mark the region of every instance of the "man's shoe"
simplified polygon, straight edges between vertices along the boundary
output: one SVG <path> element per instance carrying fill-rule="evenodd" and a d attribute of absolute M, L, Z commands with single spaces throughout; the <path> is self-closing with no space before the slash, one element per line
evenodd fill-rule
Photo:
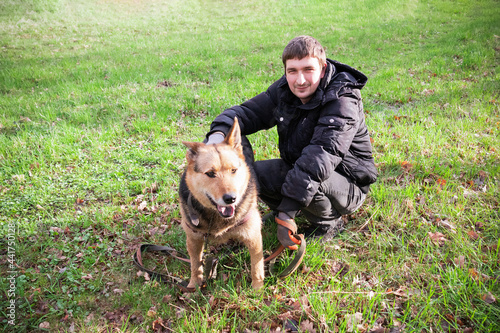
<path fill-rule="evenodd" d="M 321 242 L 327 242 L 331 240 L 339 234 L 344 230 L 344 223 L 341 217 L 336 222 L 336 223 L 330 226 L 312 226 L 307 228 L 304 232 L 305 238 L 308 240 L 318 240 Z"/>

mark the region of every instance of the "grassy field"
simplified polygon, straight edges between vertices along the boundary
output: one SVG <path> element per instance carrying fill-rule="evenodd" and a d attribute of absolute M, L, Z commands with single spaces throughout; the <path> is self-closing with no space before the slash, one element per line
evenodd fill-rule
<path fill-rule="evenodd" d="M 393 0 L 330 1 L 298 0 L 268 1 L 162 0 L 7 0 L 0 2 L 0 330 L 16 332 L 408 332 L 500 332 L 500 111 L 500 3 L 495 0 Z M 306 33 L 319 39 L 326 48 L 328 57 L 351 65 L 366 73 L 370 80 L 362 93 L 380 175 L 362 209 L 348 217 L 347 230 L 329 244 L 310 243 L 301 269 L 284 280 L 268 277 L 263 292 L 253 292 L 248 279 L 249 255 L 238 246 L 212 248 L 222 258 L 218 277 L 203 291 L 187 294 L 138 274 L 130 258 L 140 243 L 168 244 L 184 252 L 185 246 L 177 203 L 178 179 L 185 165 L 183 140 L 202 141 L 212 119 L 224 109 L 260 93 L 282 75 L 281 50 L 291 38 Z M 277 134 L 273 130 L 250 136 L 258 159 L 277 157 Z M 160 272 L 168 271 L 187 279 L 188 269 L 161 257 L 150 256 L 146 263 Z M 266 253 L 276 247 L 275 226 L 267 224 L 263 230 Z"/>

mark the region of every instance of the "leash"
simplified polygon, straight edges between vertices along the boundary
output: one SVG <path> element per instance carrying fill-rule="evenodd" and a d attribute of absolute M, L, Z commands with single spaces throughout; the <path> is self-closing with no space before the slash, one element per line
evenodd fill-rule
<path fill-rule="evenodd" d="M 285 228 L 278 228 L 278 234 L 277 232 L 278 239 L 281 243 L 277 250 L 265 259 L 265 263 L 269 262 L 269 273 L 274 274 L 273 270 L 277 256 L 287 248 L 296 252 L 293 261 L 277 276 L 280 278 L 285 278 L 294 272 L 300 265 L 305 254 L 306 246 L 305 238 L 303 234 L 297 234 L 297 227 L 293 219 L 282 220 L 275 215 L 275 222 L 280 226 Z"/>
<path fill-rule="evenodd" d="M 136 267 L 140 270 L 149 274 L 150 278 L 166 283 L 170 283 L 178 287 L 185 292 L 192 292 L 196 290 L 193 288 L 187 288 L 188 282 L 177 277 L 169 274 L 161 274 L 149 269 L 145 268 L 142 261 L 143 253 L 148 252 L 158 252 L 162 254 L 167 255 L 184 262 L 190 265 L 190 260 L 186 255 L 179 256 L 174 253 L 180 253 L 172 248 L 168 246 L 161 246 L 150 244 L 142 244 L 133 255 L 133 261 Z"/>
<path fill-rule="evenodd" d="M 278 238 L 281 244 L 273 253 L 264 259 L 264 263 L 269 265 L 268 271 L 271 275 L 275 275 L 279 278 L 285 278 L 292 274 L 300 265 L 305 255 L 306 249 L 306 241 L 303 234 L 296 234 L 297 228 L 293 220 L 282 220 L 276 217 L 275 219 L 278 224 L 285 227 L 286 237 L 284 232 L 278 234 Z M 196 288 L 187 288 L 188 282 L 172 275 L 161 274 L 148 269 L 144 267 L 142 258 L 144 252 L 158 252 L 162 254 L 167 255 L 184 262 L 190 264 L 189 257 L 168 246 L 161 246 L 150 244 L 142 244 L 133 255 L 133 262 L 138 269 L 149 274 L 150 278 L 163 282 L 172 284 L 178 287 L 184 292 L 194 292 Z M 203 263 L 205 280 L 215 278 L 217 271 L 217 265 L 219 260 L 212 255 L 206 253 L 207 247 L 208 237 L 205 237 L 205 243 L 204 250 L 205 254 Z M 274 269 L 278 256 L 287 248 L 296 252 L 294 258 L 286 268 L 279 274 L 275 274 Z M 205 288 L 204 284 L 201 288 Z"/>

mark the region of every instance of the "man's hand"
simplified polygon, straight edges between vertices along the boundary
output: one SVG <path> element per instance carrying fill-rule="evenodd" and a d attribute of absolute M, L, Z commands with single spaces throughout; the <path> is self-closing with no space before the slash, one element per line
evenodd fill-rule
<path fill-rule="evenodd" d="M 207 141 L 206 144 L 217 144 L 223 142 L 225 137 L 223 133 L 221 132 L 214 132 L 209 136 Z"/>
<path fill-rule="evenodd" d="M 279 212 L 275 219 L 276 223 L 278 224 L 277 229 L 277 235 L 278 239 L 282 245 L 292 250 L 298 250 L 298 244 L 300 244 L 300 241 L 296 239 L 293 235 L 297 233 L 297 227 L 293 219 L 289 217 L 290 216 L 283 212 Z"/>

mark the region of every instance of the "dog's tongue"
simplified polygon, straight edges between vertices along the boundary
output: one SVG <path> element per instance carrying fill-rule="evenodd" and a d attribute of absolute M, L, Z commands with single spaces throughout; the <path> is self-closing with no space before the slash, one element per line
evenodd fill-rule
<path fill-rule="evenodd" d="M 217 206 L 218 210 L 223 217 L 228 218 L 233 216 L 235 211 L 233 206 Z"/>

